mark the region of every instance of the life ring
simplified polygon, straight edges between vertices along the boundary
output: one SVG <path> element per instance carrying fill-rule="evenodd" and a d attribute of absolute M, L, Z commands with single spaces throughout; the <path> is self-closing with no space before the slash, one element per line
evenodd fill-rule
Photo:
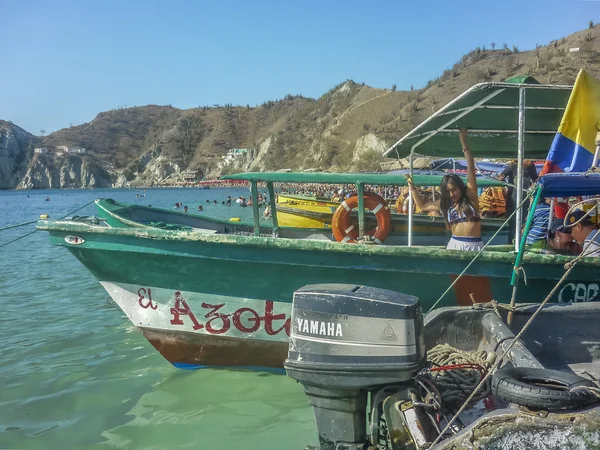
<path fill-rule="evenodd" d="M 342 202 L 333 215 L 332 224 L 333 233 L 336 241 L 346 243 L 357 243 L 359 228 L 351 223 L 351 213 L 358 205 L 358 196 L 354 196 Z M 365 207 L 375 214 L 377 219 L 377 228 L 366 233 L 378 244 L 382 244 L 389 233 L 391 226 L 391 217 L 390 208 L 386 201 L 380 196 L 371 192 L 364 193 L 364 203 Z"/>
<path fill-rule="evenodd" d="M 576 409 L 600 401 L 596 395 L 585 387 L 596 388 L 594 383 L 577 375 L 556 370 L 516 367 L 504 367 L 494 374 L 492 380 L 492 393 L 497 398 L 526 407 L 551 411 L 557 410 Z"/>

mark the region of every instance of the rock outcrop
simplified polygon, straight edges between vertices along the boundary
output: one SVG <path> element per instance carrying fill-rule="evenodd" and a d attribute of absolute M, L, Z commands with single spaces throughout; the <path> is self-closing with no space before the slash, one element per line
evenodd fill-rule
<path fill-rule="evenodd" d="M 15 189 L 37 189 L 60 188 L 81 188 L 108 187 L 112 186 L 114 179 L 114 174 L 109 173 L 97 164 L 88 158 L 77 155 L 70 155 L 66 157 L 55 157 L 51 155 L 46 155 L 36 154 L 33 158 L 20 182 Z"/>
<path fill-rule="evenodd" d="M 35 145 L 37 139 L 32 135 L 21 128 L 9 122 L 0 120 L 0 189 L 14 189 L 20 182 L 26 170 L 27 165 L 33 154 Z"/>
<path fill-rule="evenodd" d="M 119 175 L 113 187 L 124 187 L 133 185 L 150 186 L 166 182 L 171 179 L 178 180 L 181 176 L 182 168 L 163 154 L 161 146 L 156 148 L 143 154 L 139 159 L 135 161 L 125 170 Z"/>

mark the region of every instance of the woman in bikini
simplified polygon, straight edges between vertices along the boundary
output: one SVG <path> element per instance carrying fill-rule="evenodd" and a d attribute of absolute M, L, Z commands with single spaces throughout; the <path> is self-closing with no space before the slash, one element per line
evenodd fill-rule
<path fill-rule="evenodd" d="M 440 211 L 447 227 L 452 233 L 452 237 L 447 245 L 447 249 L 477 251 L 483 248 L 483 243 L 481 237 L 481 223 L 474 159 L 467 143 L 467 129 L 461 129 L 459 137 L 467 163 L 467 182 L 466 186 L 460 177 L 453 174 L 445 175 L 442 180 L 440 186 L 441 199 L 433 201 L 426 201 L 421 198 L 409 175 L 407 181 L 415 202 L 418 207 L 424 211 Z"/>

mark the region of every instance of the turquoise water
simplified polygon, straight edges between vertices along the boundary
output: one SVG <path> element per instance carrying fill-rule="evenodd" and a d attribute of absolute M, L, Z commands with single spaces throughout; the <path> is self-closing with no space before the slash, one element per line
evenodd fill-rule
<path fill-rule="evenodd" d="M 210 370 L 186 371 L 174 368 L 162 358 L 130 323 L 88 271 L 63 248 L 49 246 L 47 233 L 39 232 L 1 248 L 0 299 L 2 310 L 0 317 L 0 449 L 262 449 L 303 449 L 306 444 L 316 444 L 316 434 L 312 412 L 300 385 L 285 376 L 265 373 Z M 246 189 L 185 189 L 25 191 L 0 191 L 0 227 L 37 219 L 41 213 L 58 218 L 99 197 L 109 197 L 122 201 L 170 208 L 180 200 L 194 212 L 201 203 L 207 214 L 223 217 L 251 218 L 251 208 L 221 205 L 228 195 L 249 197 Z M 0 244 L 33 230 L 35 225 L 0 231 Z M 75 214 L 95 215 L 95 207 L 91 205 Z M 207 204 L 206 199 L 218 201 L 218 205 Z"/>

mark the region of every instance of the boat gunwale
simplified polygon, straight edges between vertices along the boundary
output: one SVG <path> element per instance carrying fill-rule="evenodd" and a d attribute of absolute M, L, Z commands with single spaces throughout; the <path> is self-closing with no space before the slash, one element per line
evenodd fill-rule
<path fill-rule="evenodd" d="M 351 253 L 369 255 L 408 256 L 421 256 L 457 260 L 472 260 L 473 253 L 460 250 L 450 250 L 440 246 L 435 247 L 423 246 L 395 246 L 354 244 L 341 244 L 337 242 L 313 239 L 277 238 L 271 237 L 222 234 L 206 234 L 193 231 L 171 230 L 165 230 L 154 228 L 117 228 L 80 223 L 64 220 L 59 221 L 41 220 L 36 225 L 37 229 L 51 232 L 84 233 L 130 237 L 145 239 L 195 242 L 199 243 L 241 245 L 255 247 L 266 247 L 302 251 L 329 251 L 337 253 Z M 564 264 L 573 260 L 575 256 L 533 253 L 524 253 L 523 262 L 552 265 Z M 490 249 L 485 251 L 477 259 L 482 262 L 497 262 L 514 264 L 517 253 Z M 600 258 L 586 258 L 577 264 L 580 265 L 600 267 Z M 77 245 L 60 244 L 66 247 L 76 247 Z"/>

